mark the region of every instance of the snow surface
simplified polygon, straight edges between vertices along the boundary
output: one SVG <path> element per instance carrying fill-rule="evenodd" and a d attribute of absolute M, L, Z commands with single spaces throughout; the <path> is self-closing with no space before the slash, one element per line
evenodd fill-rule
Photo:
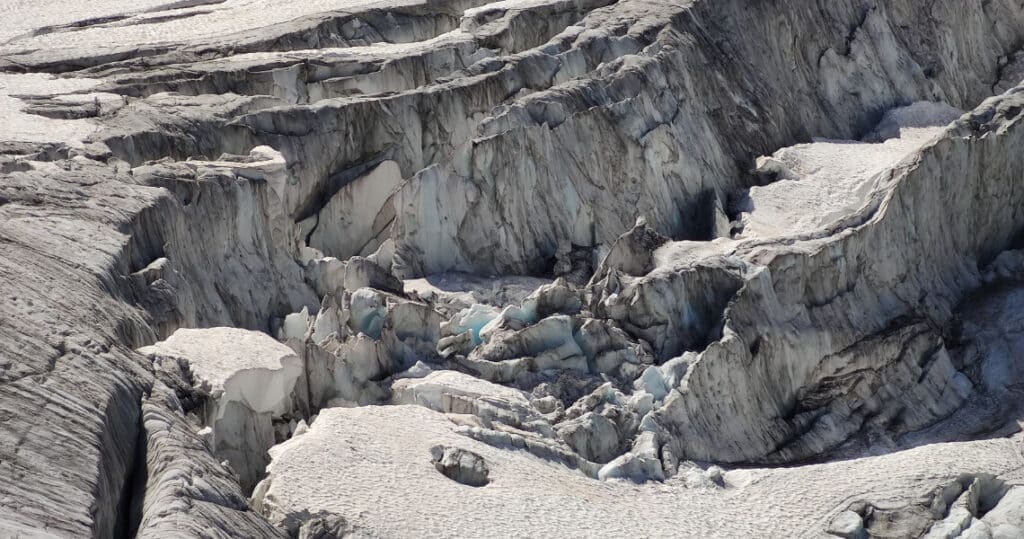
<path fill-rule="evenodd" d="M 418 406 L 375 406 L 349 409 L 324 409 L 307 433 L 271 449 L 270 484 L 257 500 L 272 521 L 280 522 L 289 514 L 326 511 L 344 516 L 361 535 L 384 537 L 508 537 L 512 528 L 515 537 L 624 537 L 639 534 L 650 537 L 820 537 L 830 519 L 860 499 L 879 505 L 907 503 L 968 471 L 1011 475 L 1024 464 L 1017 441 L 1006 439 L 934 445 L 872 458 L 790 468 L 733 470 L 725 474 L 726 488 L 688 488 L 680 475 L 664 483 L 601 482 L 587 478 L 581 473 L 520 451 L 499 449 L 458 434 L 459 428 L 444 415 Z M 471 451 L 483 457 L 490 471 L 488 486 L 475 488 L 456 483 L 439 473 L 432 464 L 430 449 L 438 444 Z"/>
<path fill-rule="evenodd" d="M 270 412 L 283 413 L 288 407 L 289 396 L 302 369 L 301 361 L 289 347 L 263 333 L 242 329 L 221 327 L 204 329 L 178 329 L 166 340 L 139 350 L 144 354 L 187 359 L 196 382 L 221 403 L 221 413 L 229 401 L 241 402 L 257 413 Z"/>
<path fill-rule="evenodd" d="M 0 15 L 7 21 L 20 21 L 0 32 L 0 50 L 59 49 L 98 50 L 115 46 L 185 43 L 215 40 L 229 34 L 288 22 L 305 16 L 358 10 L 380 5 L 379 0 L 304 0 L 296 2 L 283 2 L 272 0 L 232 0 L 178 9 L 158 9 L 162 6 L 173 7 L 171 0 L 145 0 L 133 3 L 133 10 L 125 10 L 123 3 L 106 0 L 91 2 L 60 0 L 56 2 L 29 2 L 22 0 L 4 0 L 0 5 Z M 130 14 L 129 19 L 106 22 L 98 21 L 69 30 L 32 35 L 31 31 L 42 26 L 50 26 L 90 20 L 117 14 Z M 415 0 L 389 2 L 388 7 L 422 3 Z"/>
<path fill-rule="evenodd" d="M 763 186 L 754 186 L 733 208 L 739 212 L 743 230 L 733 238 L 722 237 L 709 241 L 675 241 L 667 243 L 653 253 L 655 272 L 668 272 L 692 265 L 717 255 L 730 256 L 744 240 L 764 239 L 805 234 L 823 230 L 840 223 L 867 203 L 879 177 L 918 151 L 943 132 L 946 126 L 961 115 L 962 111 L 942 103 L 918 102 L 888 112 L 872 132 L 865 136 L 864 141 L 819 139 L 811 143 L 784 148 L 770 156 L 758 158 L 758 171 L 777 174 L 777 181 Z"/>
<path fill-rule="evenodd" d="M 960 116 L 963 112 L 942 103 L 919 102 L 889 112 L 873 133 L 866 137 L 867 142 L 843 140 L 821 140 L 782 149 L 770 156 L 758 158 L 758 170 L 778 174 L 778 180 L 768 185 L 751 187 L 747 199 L 740 202 L 739 209 L 745 212 L 742 218 L 744 226 L 741 238 L 768 238 L 816 231 L 837 223 L 864 205 L 875 186 L 874 179 L 928 143 L 943 131 L 943 127 Z"/>
<path fill-rule="evenodd" d="M 435 410 L 443 410 L 445 395 L 475 398 L 486 396 L 503 399 L 511 403 L 529 407 L 529 401 L 523 392 L 462 373 L 448 370 L 433 371 L 423 378 L 407 378 L 396 381 L 392 387 L 392 401 L 397 404 L 417 404 Z"/>
<path fill-rule="evenodd" d="M 3 126 L 5 140 L 25 142 L 54 143 L 66 143 L 73 147 L 80 147 L 84 138 L 100 128 L 90 119 L 69 120 L 48 118 L 43 116 L 27 113 L 23 110 L 28 104 L 18 96 L 30 96 L 47 97 L 76 92 L 85 92 L 99 84 L 97 80 L 81 78 L 74 79 L 60 78 L 46 74 L 0 74 L 0 126 Z M 110 94 L 98 93 L 91 96 L 98 99 L 121 98 Z"/>
<path fill-rule="evenodd" d="M 118 0 L 92 0 L 88 1 L 76 0 L 0 0 L 0 19 L 5 22 L 0 27 L 0 45 L 19 36 L 30 33 L 40 27 L 61 25 L 79 21 L 123 14 L 125 10 L 125 2 Z M 153 8 L 168 4 L 172 0 L 132 0 L 132 8 L 139 11 Z"/>

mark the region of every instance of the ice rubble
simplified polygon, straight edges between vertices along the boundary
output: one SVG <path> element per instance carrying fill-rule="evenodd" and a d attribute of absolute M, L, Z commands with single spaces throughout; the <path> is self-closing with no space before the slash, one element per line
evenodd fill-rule
<path fill-rule="evenodd" d="M 334 428 L 336 409 L 387 403 L 379 420 L 393 426 L 393 412 L 405 414 L 410 405 L 444 415 L 438 426 L 458 435 L 459 447 L 449 438 L 432 441 L 426 450 L 438 475 L 469 486 L 490 488 L 503 477 L 488 451 L 512 449 L 594 479 L 666 480 L 678 475 L 689 488 L 721 488 L 722 470 L 696 466 L 665 430 L 682 389 L 692 388 L 692 372 L 704 348 L 732 338 L 720 314 L 745 282 L 760 278 L 756 266 L 736 254 L 764 239 L 790 234 L 780 228 L 758 229 L 760 203 L 744 214 L 741 233 L 704 244 L 672 241 L 651 230 L 643 219 L 608 248 L 589 286 L 581 289 L 562 279 L 542 284 L 529 293 L 497 294 L 473 280 L 444 290 L 425 282 L 402 283 L 388 272 L 389 251 L 342 261 L 329 273 L 315 271 L 316 288 L 326 291 L 320 312 L 305 310 L 284 317 L 278 335 L 302 358 L 301 381 L 292 380 L 294 416 L 316 420 L 284 431 L 298 438 L 273 449 L 268 479 L 256 489 L 256 509 L 287 530 L 323 526 L 338 513 L 317 508 L 317 502 L 281 492 L 277 460 L 290 461 L 286 469 L 303 475 L 302 464 L 287 459 L 289 448 L 303 446 Z M 839 205 L 819 202 L 791 213 L 816 222 L 778 218 L 805 235 L 841 223 L 873 203 L 869 193 L 886 188 L 886 172 L 942 135 L 946 128 L 937 124 L 960 114 L 940 104 L 920 103 L 891 111 L 871 136 L 886 142 L 860 144 L 867 169 L 848 159 L 837 160 L 828 152 L 847 147 L 825 142 L 780 151 L 760 170 L 790 176 L 765 187 L 750 189 L 749 201 L 793 196 L 794 189 L 840 201 Z M 908 375 L 924 386 L 957 381 L 936 393 L 909 387 L 903 399 L 931 401 L 921 418 L 904 415 L 905 428 L 917 430 L 954 413 L 975 390 L 970 380 L 956 369 L 964 362 L 940 350 L 925 372 L 898 364 L 881 375 L 887 384 L 906 384 Z M 928 332 L 912 326 L 870 345 L 888 355 L 891 348 L 904 346 L 902 362 L 931 351 Z M 831 525 L 835 534 L 862 534 L 867 516 L 848 511 Z M 841 442 L 857 434 L 834 421 L 830 430 L 810 434 Z M 857 358 L 825 358 L 819 371 L 846 372 Z M 998 276 L 1013 271 L 1010 253 L 990 271 Z M 314 254 L 305 267 L 322 268 L 337 259 Z M 934 516 L 936 531 L 955 517 Z M 847 181 L 846 188 L 827 178 L 830 174 Z M 844 406 L 846 396 L 838 395 L 833 406 Z M 999 369 L 994 359 L 987 368 Z"/>
<path fill-rule="evenodd" d="M 279 336 L 303 367 L 291 390 L 289 418 L 270 416 L 279 445 L 258 508 L 290 531 L 310 536 L 471 534 L 573 535 L 582 521 L 607 534 L 767 535 L 947 530 L 1013 525 L 1018 493 L 978 511 L 964 491 L 1020 481 L 1019 438 L 935 445 L 935 441 L 1014 433 L 1014 398 L 1015 308 L 999 305 L 1002 288 L 1022 274 L 1013 236 L 1019 227 L 1019 77 L 1024 14 L 1013 0 L 950 2 L 746 2 L 529 1 L 488 5 L 458 0 L 341 4 L 325 0 L 292 7 L 230 0 L 167 4 L 110 21 L 47 14 L 45 29 L 15 23 L 0 48 L 0 118 L 11 120 L 0 149 L 0 280 L 3 284 L 0 375 L 0 468 L 17 480 L 0 481 L 0 529 L 65 536 L 115 536 L 136 525 L 142 536 L 180 528 L 261 537 L 283 534 L 246 505 L 228 470 L 207 453 L 198 430 L 207 396 L 179 361 L 146 362 L 131 350 L 189 327 L 239 326 Z M 941 102 L 969 112 L 948 129 L 908 125 L 896 139 L 885 124 L 862 144 L 835 144 L 871 132 L 883 112 L 915 101 L 909 113 L 939 112 L 935 127 L 956 115 Z M 721 470 L 700 459 L 748 464 L 866 456 L 871 458 L 789 468 Z M 759 156 L 762 176 L 793 176 L 751 189 L 745 216 L 727 201 L 756 181 L 746 171 Z M 113 10 L 101 2 L 66 11 L 104 17 Z M 772 209 L 780 200 L 801 202 L 790 215 Z M 777 150 L 816 136 L 832 141 Z M 825 158 L 840 149 L 852 169 Z"/>

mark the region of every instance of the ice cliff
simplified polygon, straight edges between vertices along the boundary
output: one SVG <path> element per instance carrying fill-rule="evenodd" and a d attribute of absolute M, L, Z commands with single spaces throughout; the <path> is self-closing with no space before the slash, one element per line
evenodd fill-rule
<path fill-rule="evenodd" d="M 1019 0 L 660 1 L 656 0 L 319 0 L 286 4 L 262 0 L 20 3 L 0 1 L 9 22 L 0 36 L 0 535 L 16 537 L 669 536 L 1024 537 L 1024 436 L 1020 432 L 1024 309 L 1024 163 L 1024 7 Z"/>

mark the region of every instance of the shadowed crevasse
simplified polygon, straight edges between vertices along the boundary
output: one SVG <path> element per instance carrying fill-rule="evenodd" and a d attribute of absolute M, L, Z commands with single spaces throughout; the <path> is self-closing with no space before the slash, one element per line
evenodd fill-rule
<path fill-rule="evenodd" d="M 667 488 L 747 491 L 743 473 L 706 464 L 786 464 L 890 453 L 935 442 L 1006 435 L 1017 409 L 1000 404 L 1016 396 L 1015 338 L 1016 311 L 1007 302 L 1020 278 L 1021 204 L 1019 46 L 1024 40 L 1024 11 L 1016 1 L 643 2 L 401 0 L 391 5 L 301 6 L 286 17 L 272 6 L 254 23 L 232 2 L 186 2 L 45 24 L 0 46 L 0 179 L 0 530 L 29 536 L 88 537 L 209 533 L 250 536 L 409 535 L 412 505 L 396 504 L 401 518 L 385 519 L 368 483 L 352 482 L 353 496 L 304 497 L 291 484 L 309 480 L 330 492 L 334 473 L 311 478 L 312 454 L 365 463 L 386 482 L 389 458 L 406 465 L 410 484 L 443 492 L 473 486 L 482 500 L 522 512 L 533 503 L 509 489 L 519 471 L 547 469 L 553 479 L 532 484 L 554 500 L 572 491 L 597 501 L 610 495 L 581 480 L 664 480 Z M 984 470 L 943 469 L 893 486 L 901 495 L 924 484 L 943 485 L 942 504 L 887 513 L 869 497 L 857 504 L 793 502 L 813 517 L 799 523 L 807 533 L 864 534 L 1013 525 L 1015 486 L 991 503 L 977 501 L 1013 467 L 996 441 L 977 450 Z M 188 336 L 187 328 L 257 330 L 280 340 L 283 376 L 268 381 L 277 364 L 224 372 L 223 388 L 202 375 L 202 354 L 140 355 L 139 348 Z M 410 423 L 410 413 L 437 442 L 410 434 L 407 446 L 377 446 L 368 432 Z M 484 504 L 464 510 L 489 527 L 496 512 Z M 493 532 L 538 534 L 527 518 Z M 264 408 L 248 390 L 258 386 L 280 398 Z M 739 517 L 721 532 L 736 537 L 750 531 Z M 445 529 L 466 532 L 456 513 L 444 514 Z M 771 481 L 816 469 L 763 471 Z M 348 434 L 367 441 L 363 448 L 334 443 Z M 213 37 L 201 27 L 240 20 Z M 643 533 L 669 532 L 657 515 Z M 709 533 L 693 518 L 679 533 Z M 223 347 L 231 341 L 212 329 L 203 336 Z M 939 119 L 912 126 L 924 109 Z"/>

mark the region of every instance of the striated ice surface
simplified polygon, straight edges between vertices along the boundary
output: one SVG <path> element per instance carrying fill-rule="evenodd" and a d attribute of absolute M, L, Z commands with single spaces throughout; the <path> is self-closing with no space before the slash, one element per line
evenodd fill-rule
<path fill-rule="evenodd" d="M 1024 302 L 1024 160 L 1024 7 L 1019 0 L 766 2 L 743 0 L 167 0 L 130 3 L 0 0 L 0 533 L 0 537 L 696 537 L 995 538 L 1023 536 Z"/>

